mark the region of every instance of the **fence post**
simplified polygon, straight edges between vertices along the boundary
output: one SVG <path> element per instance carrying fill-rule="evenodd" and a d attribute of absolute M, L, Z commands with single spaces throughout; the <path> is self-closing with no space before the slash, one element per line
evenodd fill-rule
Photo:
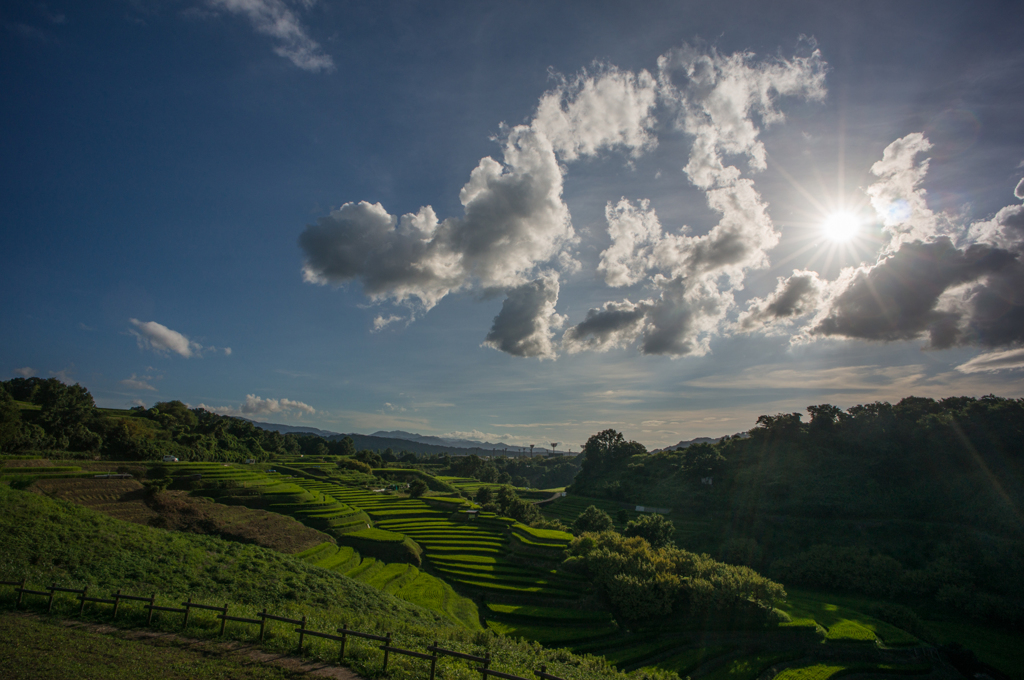
<path fill-rule="evenodd" d="M 152 619 L 154 611 L 153 607 L 155 606 L 155 592 L 150 599 L 150 603 L 149 612 L 147 620 L 147 626 L 150 626 Z"/>
<path fill-rule="evenodd" d="M 342 629 L 341 644 L 340 648 L 339 661 L 343 660 L 345 655 L 345 651 L 347 636 L 347 631 L 348 629 L 347 622 L 342 622 Z"/>
<path fill-rule="evenodd" d="M 50 595 L 47 612 L 48 614 L 51 613 L 55 594 L 56 590 L 56 583 L 54 582 L 51 586 L 50 591 Z"/>
<path fill-rule="evenodd" d="M 482 676 L 482 680 L 487 680 L 489 669 L 490 661 L 491 659 L 489 651 L 485 656 L 485 661 L 482 669 L 481 670 Z"/>
<path fill-rule="evenodd" d="M 184 603 L 185 609 L 185 614 L 183 626 L 183 630 L 187 628 L 191 607 L 191 597 L 190 595 L 186 603 Z"/>
<path fill-rule="evenodd" d="M 22 579 L 16 606 L 20 608 L 22 601 L 25 587 L 27 583 L 27 577 Z"/>
<path fill-rule="evenodd" d="M 430 680 L 434 680 L 435 676 L 436 665 L 438 657 L 436 649 L 438 646 L 438 642 L 435 640 L 432 645 L 434 649 L 432 653 L 431 665 L 430 676 Z"/>
<path fill-rule="evenodd" d="M 307 618 L 304 614 L 301 620 L 301 626 L 299 631 L 300 635 L 299 644 L 299 654 L 301 655 L 303 651 L 304 637 Z"/>
<path fill-rule="evenodd" d="M 228 610 L 228 605 L 226 602 L 223 609 L 222 623 L 220 631 L 221 638 L 224 634 L 226 625 Z"/>
<path fill-rule="evenodd" d="M 115 600 L 113 614 L 112 618 L 116 619 L 119 607 L 120 601 L 121 589 L 119 588 L 115 596 Z"/>
<path fill-rule="evenodd" d="M 389 656 L 389 649 L 388 649 L 391 645 L 391 633 L 387 632 L 384 650 L 384 658 L 382 671 L 386 673 L 387 669 L 388 662 Z"/>
<path fill-rule="evenodd" d="M 266 616 L 267 612 L 265 606 L 264 609 L 260 614 L 261 621 L 260 634 L 260 640 L 261 644 L 264 640 L 264 637 L 266 621 Z"/>
<path fill-rule="evenodd" d="M 84 613 L 84 608 L 86 603 L 86 599 L 88 588 L 88 586 L 85 586 L 81 595 L 81 604 L 79 614 L 81 617 Z"/>

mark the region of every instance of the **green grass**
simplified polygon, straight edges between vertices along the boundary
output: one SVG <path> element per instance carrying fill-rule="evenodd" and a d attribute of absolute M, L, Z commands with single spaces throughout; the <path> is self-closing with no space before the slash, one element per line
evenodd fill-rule
<path fill-rule="evenodd" d="M 792 668 L 784 670 L 775 676 L 775 680 L 826 680 L 840 672 L 847 669 L 847 665 L 827 664 L 815 664 L 815 665 L 797 668 Z"/>
<path fill-rule="evenodd" d="M 852 621 L 840 621 L 828 629 L 826 639 L 830 641 L 847 642 L 874 642 L 876 638 L 872 631 L 857 623 Z"/>
<path fill-rule="evenodd" d="M 928 664 L 887 664 L 856 662 L 852 663 L 836 662 L 829 663 L 819 663 L 807 666 L 788 668 L 776 675 L 774 680 L 824 680 L 850 674 L 918 675 L 930 672 L 932 667 Z"/>

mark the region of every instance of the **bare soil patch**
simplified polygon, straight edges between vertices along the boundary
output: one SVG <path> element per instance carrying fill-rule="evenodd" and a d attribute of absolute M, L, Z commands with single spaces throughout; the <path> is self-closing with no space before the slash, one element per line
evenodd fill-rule
<path fill-rule="evenodd" d="M 152 496 L 139 481 L 132 479 L 79 479 L 39 479 L 33 487 L 35 491 L 78 504 L 122 520 L 171 530 L 219 536 L 228 540 L 258 545 L 288 554 L 298 553 L 325 542 L 334 542 L 330 537 L 291 518 L 269 511 L 219 504 L 204 498 L 190 497 L 186 491 L 165 491 Z"/>

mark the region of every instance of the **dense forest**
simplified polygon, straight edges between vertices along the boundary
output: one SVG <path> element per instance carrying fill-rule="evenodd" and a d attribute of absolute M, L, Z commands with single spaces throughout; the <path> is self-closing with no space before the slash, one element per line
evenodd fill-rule
<path fill-rule="evenodd" d="M 705 550 L 728 562 L 747 564 L 788 585 L 844 590 L 958 611 L 979 619 L 1024 625 L 1024 537 L 1024 401 L 987 396 L 979 399 L 959 397 L 937 400 L 909 397 L 894 405 L 880 401 L 843 410 L 827 404 L 808 407 L 810 422 L 804 422 L 799 412 L 760 417 L 748 436 L 651 454 L 611 429 L 591 437 L 584 451 L 581 471 L 570 488 L 576 494 L 673 508 L 673 515 L 701 521 L 701 528 L 686 538 L 686 548 Z"/>

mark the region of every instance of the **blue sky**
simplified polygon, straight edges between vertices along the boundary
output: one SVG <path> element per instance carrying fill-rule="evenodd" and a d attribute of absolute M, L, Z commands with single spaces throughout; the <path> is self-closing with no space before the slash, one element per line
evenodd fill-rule
<path fill-rule="evenodd" d="M 364 3 L 305 0 L 127 0 L 106 3 L 8 2 L 0 9 L 0 275 L 4 291 L 0 373 L 77 380 L 111 408 L 171 399 L 256 419 L 362 432 L 395 429 L 523 444 L 557 441 L 575 447 L 608 426 L 652 447 L 750 429 L 757 416 L 828 402 L 843 406 L 907 396 L 1024 396 L 1024 184 L 1024 58 L 1014 3 L 902 2 L 811 3 L 593 2 Z"/>

